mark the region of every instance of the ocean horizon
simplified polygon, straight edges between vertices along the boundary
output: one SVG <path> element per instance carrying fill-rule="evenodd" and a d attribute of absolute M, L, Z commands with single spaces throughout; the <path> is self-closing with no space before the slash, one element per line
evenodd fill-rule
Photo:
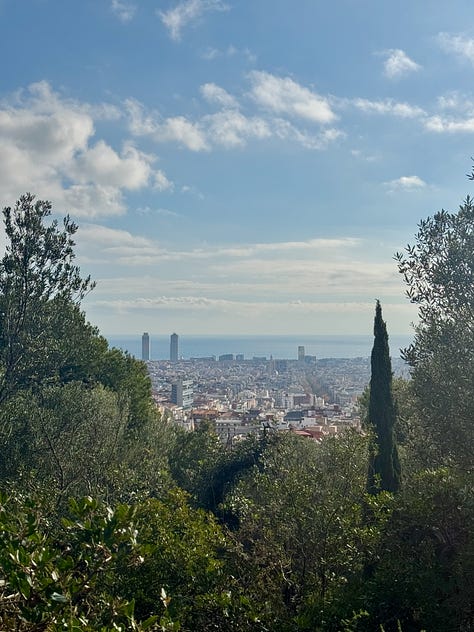
<path fill-rule="evenodd" d="M 346 358 L 369 357 L 373 346 L 373 335 L 203 335 L 179 335 L 179 357 L 186 360 L 195 357 L 218 357 L 225 354 L 242 355 L 247 359 L 262 357 L 277 359 L 298 359 L 298 346 L 304 346 L 305 355 L 321 358 Z M 111 347 L 122 349 L 138 359 L 142 358 L 141 335 L 104 335 Z M 155 335 L 150 332 L 150 360 L 168 360 L 170 353 L 170 335 Z M 392 358 L 399 358 L 401 349 L 406 348 L 414 337 L 410 335 L 394 335 L 389 338 L 390 351 Z"/>

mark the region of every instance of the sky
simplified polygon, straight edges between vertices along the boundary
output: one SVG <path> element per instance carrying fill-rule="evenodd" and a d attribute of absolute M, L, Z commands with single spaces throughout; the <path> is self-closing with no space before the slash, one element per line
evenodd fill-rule
<path fill-rule="evenodd" d="M 154 334 L 364 334 L 372 332 L 375 300 L 380 299 L 389 333 L 408 334 L 417 312 L 409 302 L 393 255 L 414 241 L 419 221 L 443 208 L 455 211 L 474 186 L 468 179 L 474 152 L 474 32 L 471 1 L 427 0 L 125 0 L 0 0 L 0 205 L 11 206 L 24 191 L 51 201 L 58 218 L 69 213 L 79 226 L 76 238 L 76 262 L 98 285 L 82 304 L 88 318 L 104 335 L 149 333 Z"/>

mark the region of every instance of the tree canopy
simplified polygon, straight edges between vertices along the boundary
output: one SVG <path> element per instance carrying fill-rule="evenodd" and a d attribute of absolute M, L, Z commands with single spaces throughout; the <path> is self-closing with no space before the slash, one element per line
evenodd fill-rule
<path fill-rule="evenodd" d="M 429 445 L 431 463 L 443 464 L 453 463 L 464 469 L 472 469 L 474 448 L 474 201 L 468 196 L 457 212 L 451 213 L 443 210 L 420 222 L 414 245 L 407 245 L 405 254 L 397 253 L 398 266 L 408 285 L 407 297 L 419 307 L 419 320 L 412 345 L 405 352 L 405 357 L 412 366 L 413 388 L 419 420 L 423 428 L 425 442 Z"/>

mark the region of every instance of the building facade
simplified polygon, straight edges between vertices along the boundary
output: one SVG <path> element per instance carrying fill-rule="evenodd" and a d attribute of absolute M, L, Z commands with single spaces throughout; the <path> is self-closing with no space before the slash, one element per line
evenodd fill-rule
<path fill-rule="evenodd" d="M 193 404 L 194 397 L 193 388 L 193 381 L 188 379 L 182 379 L 172 384 L 171 395 L 171 401 L 178 406 L 187 409 L 192 408 Z"/>

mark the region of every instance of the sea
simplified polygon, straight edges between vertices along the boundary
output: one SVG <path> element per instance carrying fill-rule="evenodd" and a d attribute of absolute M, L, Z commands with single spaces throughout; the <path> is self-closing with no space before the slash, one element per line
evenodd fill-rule
<path fill-rule="evenodd" d="M 184 335 L 179 335 L 179 357 L 185 360 L 192 358 L 218 356 L 226 354 L 242 354 L 246 360 L 254 357 L 280 359 L 298 359 L 298 346 L 303 346 L 305 355 L 314 356 L 319 359 L 328 358 L 346 358 L 369 357 L 373 344 L 373 335 L 231 335 L 227 336 L 217 335 Z M 110 346 L 122 349 L 137 358 L 141 359 L 141 334 L 135 336 L 127 335 L 116 335 L 106 336 Z M 154 335 L 150 332 L 150 360 L 168 360 L 170 352 L 170 335 Z M 399 358 L 401 349 L 405 348 L 412 342 L 412 335 L 394 335 L 389 338 L 390 351 L 392 358 Z"/>

